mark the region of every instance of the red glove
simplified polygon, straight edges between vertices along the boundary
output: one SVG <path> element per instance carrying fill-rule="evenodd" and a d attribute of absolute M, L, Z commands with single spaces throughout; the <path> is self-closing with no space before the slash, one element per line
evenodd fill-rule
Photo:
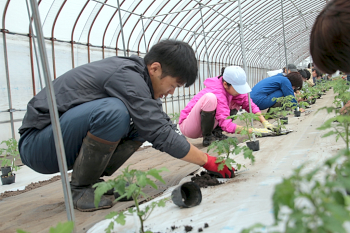
<path fill-rule="evenodd" d="M 218 169 L 219 163 L 215 163 L 216 159 L 216 157 L 211 156 L 206 153 L 208 159 L 207 163 L 203 165 L 203 169 L 204 168 L 209 172 L 207 173 L 214 174 L 216 177 L 221 178 L 232 178 L 235 176 L 234 174 L 235 168 L 229 169 L 225 164 L 223 170 L 218 171 Z"/>

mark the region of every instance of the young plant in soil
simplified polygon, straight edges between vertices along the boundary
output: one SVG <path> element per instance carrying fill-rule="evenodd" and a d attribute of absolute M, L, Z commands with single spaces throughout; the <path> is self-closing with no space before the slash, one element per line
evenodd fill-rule
<path fill-rule="evenodd" d="M 333 103 L 339 108 L 343 107 L 343 105 L 345 105 L 350 98 L 349 85 L 347 85 L 347 81 L 340 78 L 334 81 L 332 81 L 332 85 L 333 87 L 334 93 L 338 94 L 336 95 Z"/>
<path fill-rule="evenodd" d="M 7 175 L 9 177 L 13 175 L 13 171 L 17 171 L 20 167 L 16 166 L 15 164 L 15 160 L 19 157 L 18 144 L 16 140 L 17 139 L 11 138 L 10 139 L 2 141 L 0 144 L 0 145 L 5 144 L 6 146 L 6 148 L 0 148 L 0 155 L 4 156 L 2 157 L 0 157 L 1 164 L 1 168 L 2 170 L 6 168 L 6 167 L 10 167 L 9 171 L 7 174 L 3 174 L 3 175 Z"/>
<path fill-rule="evenodd" d="M 107 233 L 109 233 L 113 230 L 114 226 L 114 222 L 121 225 L 125 225 L 126 221 L 126 215 L 134 216 L 134 212 L 139 219 L 141 225 L 139 232 L 142 233 L 149 233 L 152 231 L 144 231 L 144 223 L 149 216 L 156 207 L 164 207 L 167 200 L 163 199 L 157 202 L 152 202 L 150 205 L 146 206 L 143 211 L 140 207 L 140 196 L 147 197 L 147 196 L 143 191 L 144 188 L 149 185 L 155 189 L 158 189 L 157 185 L 151 180 L 151 176 L 152 177 L 161 182 L 165 184 L 165 182 L 160 174 L 160 173 L 164 171 L 169 171 L 165 168 L 157 169 L 152 169 L 148 171 L 142 171 L 134 169 L 129 170 L 129 166 L 123 170 L 121 175 L 118 176 L 112 180 L 110 180 L 93 185 L 95 189 L 95 206 L 97 207 L 102 195 L 114 187 L 114 192 L 118 192 L 119 196 L 115 201 L 118 201 L 124 198 L 128 199 L 132 198 L 135 204 L 135 208 L 130 208 L 126 211 L 112 212 L 105 217 L 109 219 L 113 219 L 106 230 Z"/>
<path fill-rule="evenodd" d="M 237 115 L 227 117 L 227 119 L 231 119 L 234 118 L 235 120 L 238 119 L 244 122 L 244 124 L 243 128 L 240 132 L 241 135 L 246 135 L 248 136 L 248 140 L 251 141 L 253 140 L 253 133 L 251 133 L 249 132 L 251 121 L 257 120 L 258 121 L 260 120 L 259 117 L 260 116 L 255 115 L 257 114 L 245 112 L 244 113 Z M 257 135 L 260 136 L 262 135 Z"/>
<path fill-rule="evenodd" d="M 272 100 L 282 104 L 280 105 L 282 106 L 278 107 L 270 108 L 269 112 L 264 114 L 264 115 L 266 119 L 271 118 L 272 118 L 277 122 L 277 126 L 275 130 L 276 134 L 280 135 L 283 128 L 285 128 L 284 124 L 288 121 L 287 115 L 292 113 L 293 111 L 297 106 L 297 104 L 292 101 L 296 98 L 295 97 L 291 95 L 285 97 L 273 98 Z"/>
<path fill-rule="evenodd" d="M 282 231 L 287 233 L 292 232 L 348 232 L 345 223 L 350 222 L 350 200 L 349 196 L 350 184 L 349 180 L 350 174 L 350 164 L 349 135 L 350 115 L 338 115 L 339 111 L 333 107 L 326 108 L 328 113 L 333 112 L 337 115 L 329 119 L 321 126 L 317 129 L 329 131 L 322 137 L 327 137 L 332 135 L 336 135 L 336 141 L 340 138 L 345 142 L 345 149 L 339 151 L 339 153 L 325 161 L 324 164 L 310 171 L 306 169 L 304 164 L 293 171 L 293 174 L 288 178 L 284 178 L 282 182 L 275 187 L 275 191 L 273 195 L 274 223 L 272 226 L 265 226 L 262 224 L 257 224 L 242 231 L 242 233 L 257 232 L 263 228 L 265 232 L 281 232 L 275 229 L 277 225 L 285 227 Z"/>
<path fill-rule="evenodd" d="M 211 143 L 208 147 L 207 152 L 208 152 L 213 149 L 219 155 L 216 160 L 216 163 L 219 163 L 218 170 L 223 170 L 225 164 L 229 169 L 232 169 L 232 164 L 236 166 L 238 168 L 235 170 L 240 170 L 242 166 L 241 164 L 237 163 L 234 159 L 230 158 L 230 154 L 239 155 L 242 151 L 245 159 L 250 159 L 253 165 L 255 161 L 255 158 L 251 150 L 246 146 L 240 146 L 239 147 L 237 138 L 232 138 L 230 137 L 226 139 L 221 141 L 215 141 Z M 243 167 L 245 167 L 244 164 Z"/>
<path fill-rule="evenodd" d="M 241 128 L 243 128 L 239 133 L 242 135 L 247 135 L 248 137 L 248 139 L 246 143 L 247 146 L 254 151 L 259 150 L 259 141 L 257 140 L 255 140 L 255 136 L 261 136 L 261 134 L 259 133 L 254 136 L 252 132 L 251 134 L 249 130 L 251 128 L 250 125 L 252 121 L 256 120 L 260 120 L 258 116 L 256 114 L 252 113 L 244 112 L 244 113 L 237 115 L 227 117 L 227 119 L 232 119 L 232 118 L 236 119 L 234 120 L 239 119 L 244 122 L 244 126 Z"/>

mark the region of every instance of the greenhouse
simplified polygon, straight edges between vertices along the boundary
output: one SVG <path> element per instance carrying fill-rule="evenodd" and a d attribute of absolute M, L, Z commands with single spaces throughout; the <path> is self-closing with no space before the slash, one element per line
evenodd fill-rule
<path fill-rule="evenodd" d="M 350 159 L 349 143 L 350 105 L 350 2 L 343 0 L 310 1 L 292 0 L 152 1 L 132 0 L 1 0 L 0 79 L 0 157 L 1 167 L 0 206 L 0 232 L 89 232 L 316 232 L 350 232 Z"/>

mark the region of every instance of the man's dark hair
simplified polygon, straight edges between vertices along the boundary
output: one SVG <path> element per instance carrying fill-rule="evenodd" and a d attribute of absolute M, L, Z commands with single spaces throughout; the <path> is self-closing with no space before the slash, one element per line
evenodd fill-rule
<path fill-rule="evenodd" d="M 296 90 L 300 90 L 302 87 L 303 83 L 302 76 L 301 77 L 300 73 L 296 72 L 293 72 L 286 75 L 286 76 L 289 80 L 291 82 L 292 86 L 294 86 Z"/>
<path fill-rule="evenodd" d="M 332 74 L 339 70 L 349 73 L 350 71 L 350 0 L 333 0 L 328 2 L 324 9 L 320 13 L 317 17 L 312 29 L 310 39 L 310 52 L 316 66 L 321 70 L 326 73 Z"/>
<path fill-rule="evenodd" d="M 313 71 L 311 72 L 316 71 L 316 75 L 317 77 L 322 76 L 322 72 L 318 69 L 317 68 L 313 68 L 312 70 Z"/>
<path fill-rule="evenodd" d="M 308 63 L 308 67 L 309 69 L 313 67 L 313 63 Z"/>
<path fill-rule="evenodd" d="M 311 73 L 308 71 L 310 70 L 304 69 L 304 71 L 306 74 L 306 78 L 308 81 L 311 77 Z"/>
<path fill-rule="evenodd" d="M 162 69 L 162 78 L 169 75 L 169 76 L 176 77 L 180 83 L 185 84 L 187 88 L 192 85 L 195 81 L 197 77 L 198 71 L 197 60 L 194 52 L 192 48 L 187 43 L 180 41 L 169 39 L 167 40 L 163 40 L 153 46 L 144 58 L 146 65 L 150 65 L 155 62 L 160 62 Z"/>
<path fill-rule="evenodd" d="M 298 69 L 299 74 L 303 77 L 301 78 L 307 79 L 307 75 L 305 71 L 301 69 Z"/>

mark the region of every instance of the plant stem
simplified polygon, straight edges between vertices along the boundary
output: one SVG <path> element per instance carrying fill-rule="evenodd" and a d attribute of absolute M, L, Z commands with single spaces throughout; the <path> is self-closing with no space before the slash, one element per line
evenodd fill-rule
<path fill-rule="evenodd" d="M 346 144 L 346 149 L 348 153 L 349 151 L 349 127 L 348 129 L 349 125 L 348 122 L 345 122 L 345 132 L 346 136 L 345 134 L 346 138 L 346 142 L 345 140 Z"/>
<path fill-rule="evenodd" d="M 249 129 L 249 119 L 245 119 L 246 126 L 247 128 L 247 132 L 249 140 L 250 142 L 251 140 Z"/>
<path fill-rule="evenodd" d="M 140 213 L 140 210 L 138 200 L 139 192 L 135 193 L 137 194 L 133 194 L 133 198 L 135 203 L 135 206 L 137 210 L 137 214 L 139 218 L 141 225 L 140 229 L 140 233 L 144 233 L 144 226 L 142 216 L 138 213 Z"/>

